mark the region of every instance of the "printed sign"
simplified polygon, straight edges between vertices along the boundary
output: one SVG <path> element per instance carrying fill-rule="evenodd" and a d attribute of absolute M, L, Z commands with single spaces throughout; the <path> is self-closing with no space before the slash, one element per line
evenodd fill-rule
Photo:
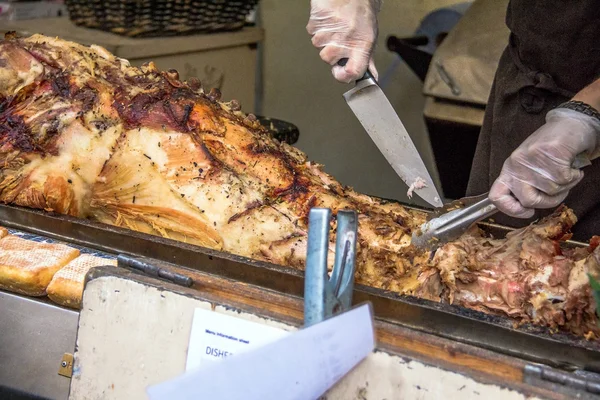
<path fill-rule="evenodd" d="M 147 390 L 150 400 L 195 399 L 245 399 L 256 400 L 271 399 L 284 400 L 317 399 L 334 385 L 375 349 L 375 336 L 371 306 L 367 303 L 331 318 L 289 334 L 279 333 L 286 336 L 233 357 L 226 356 L 219 362 L 203 362 L 203 366 L 167 381 L 150 386 Z M 235 329 L 241 329 L 235 321 Z"/>
<path fill-rule="evenodd" d="M 274 341 L 289 334 L 285 330 L 227 315 L 214 311 L 203 309 L 196 309 L 194 313 L 186 366 L 186 371 L 202 366 L 207 361 L 216 361 L 263 345 Z"/>

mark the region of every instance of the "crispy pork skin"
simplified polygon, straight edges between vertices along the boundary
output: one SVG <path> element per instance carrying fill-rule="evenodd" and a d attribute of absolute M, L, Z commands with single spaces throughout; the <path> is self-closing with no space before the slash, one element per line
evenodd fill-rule
<path fill-rule="evenodd" d="M 9 35 L 0 44 L 0 201 L 85 218 L 295 268 L 303 268 L 306 256 L 308 211 L 314 207 L 356 210 L 359 214 L 357 282 L 377 288 L 460 305 L 584 334 L 595 330 L 595 310 L 586 278 L 588 272 L 596 273 L 600 256 L 596 251 L 562 251 L 559 244 L 576 220 L 570 209 L 562 208 L 547 220 L 516 232 L 502 240 L 488 239 L 475 230 L 438 250 L 435 255 L 417 250 L 410 243 L 412 232 L 424 222 L 427 214 L 358 193 L 336 181 L 296 148 L 274 140 L 262 129 L 253 115 L 245 115 L 237 101 L 222 102 L 218 90 L 205 91 L 199 81 L 182 82 L 175 70 L 159 71 L 152 62 L 138 69 L 97 46 L 88 47 L 38 34 L 24 39 Z M 335 242 L 335 218 L 331 225 L 331 250 Z"/>
<path fill-rule="evenodd" d="M 222 102 L 217 90 L 205 92 L 198 81 L 181 82 L 176 71 L 159 71 L 152 63 L 137 69 L 98 46 L 87 47 L 58 39 L 35 35 L 28 38 L 7 37 L 0 46 L 0 201 L 81 217 L 292 267 L 303 268 L 305 259 L 308 211 L 313 207 L 330 207 L 333 212 L 345 208 L 360 211 L 360 225 L 357 278 L 359 282 L 395 291 L 411 290 L 419 286 L 417 266 L 427 264 L 429 255 L 415 252 L 410 245 L 411 231 L 425 221 L 425 215 L 398 205 L 359 194 L 340 184 L 298 150 L 272 139 L 260 126 L 254 116 L 243 114 L 237 101 Z"/>

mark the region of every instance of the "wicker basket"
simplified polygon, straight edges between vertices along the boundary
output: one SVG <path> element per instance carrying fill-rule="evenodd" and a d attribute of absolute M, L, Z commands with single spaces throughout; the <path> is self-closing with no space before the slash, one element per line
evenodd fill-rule
<path fill-rule="evenodd" d="M 131 37 L 147 37 L 185 35 L 191 34 L 238 30 L 244 27 L 247 15 L 257 6 L 259 0 L 109 0 L 65 0 L 70 19 L 77 25 L 110 32 Z"/>

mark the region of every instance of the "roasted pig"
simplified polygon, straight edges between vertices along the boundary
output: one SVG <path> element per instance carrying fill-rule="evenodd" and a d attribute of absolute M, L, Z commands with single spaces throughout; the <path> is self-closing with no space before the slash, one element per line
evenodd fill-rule
<path fill-rule="evenodd" d="M 81 217 L 291 267 L 304 268 L 308 211 L 313 207 L 356 210 L 359 214 L 357 281 L 365 285 L 439 301 L 448 301 L 487 312 L 502 313 L 524 321 L 532 321 L 582 334 L 596 330 L 595 310 L 584 273 L 597 270 L 597 252 L 561 252 L 559 243 L 576 219 L 566 207 L 544 222 L 521 231 L 504 240 L 492 240 L 474 232 L 438 250 L 434 256 L 411 247 L 411 235 L 426 219 L 425 213 L 358 193 L 340 184 L 298 150 L 271 138 L 259 125 L 254 116 L 243 114 L 237 101 L 221 102 L 218 90 L 204 91 L 199 81 L 181 82 L 176 71 L 160 71 L 151 63 L 136 69 L 99 46 L 88 47 L 38 34 L 24 39 L 9 35 L 0 45 L 0 202 L 41 209 Z M 336 236 L 331 234 L 331 249 Z"/>

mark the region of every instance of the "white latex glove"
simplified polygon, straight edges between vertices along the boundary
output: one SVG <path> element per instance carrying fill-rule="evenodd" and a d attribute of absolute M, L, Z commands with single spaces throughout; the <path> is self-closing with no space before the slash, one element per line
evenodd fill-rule
<path fill-rule="evenodd" d="M 583 113 L 568 109 L 555 109 L 546 114 L 546 123 L 524 141 L 504 163 L 502 171 L 489 192 L 489 198 L 502 213 L 519 218 L 529 218 L 533 216 L 535 209 L 556 207 L 566 198 L 569 192 L 583 177 L 583 171 L 571 167 L 576 156 L 584 152 L 591 159 L 595 158 L 600 144 L 600 121 Z"/>
<path fill-rule="evenodd" d="M 349 83 L 362 77 L 368 68 L 376 80 L 378 76 L 372 57 L 373 52 L 378 33 L 377 15 L 380 5 L 380 0 L 311 0 L 311 9 L 309 21 L 306 29 L 312 37 L 312 42 L 315 47 L 321 48 L 320 57 L 331 66 L 334 77 L 339 81 Z M 344 67 L 337 65 L 337 61 L 347 57 L 348 61 Z"/>

